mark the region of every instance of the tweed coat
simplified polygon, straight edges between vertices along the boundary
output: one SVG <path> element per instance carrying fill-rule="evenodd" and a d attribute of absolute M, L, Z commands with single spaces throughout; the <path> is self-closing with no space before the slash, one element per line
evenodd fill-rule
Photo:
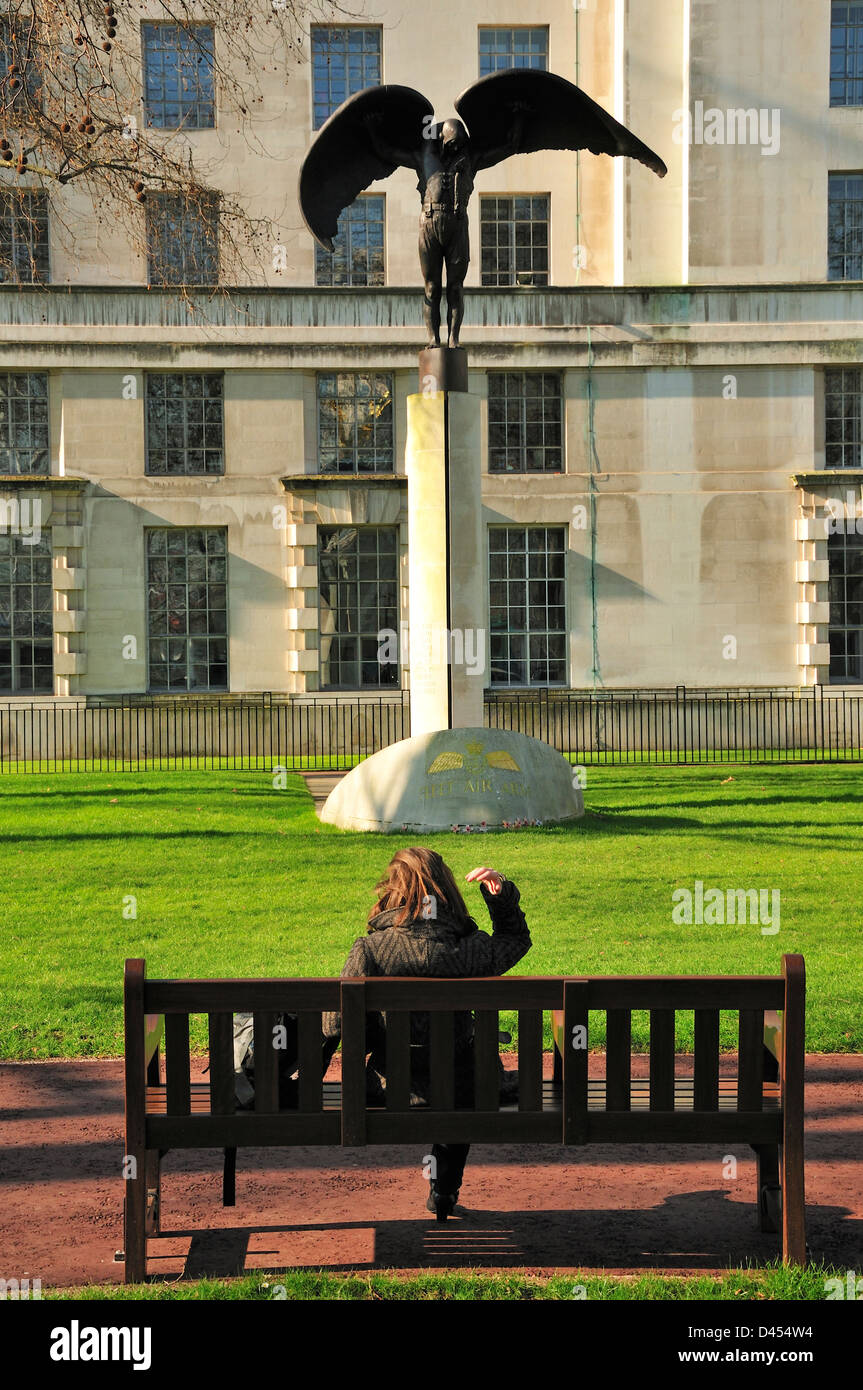
<path fill-rule="evenodd" d="M 501 975 L 522 959 L 532 945 L 528 927 L 519 903 L 519 890 L 511 880 L 504 879 L 500 894 L 492 894 L 483 883 L 479 884 L 491 918 L 491 936 L 473 923 L 466 931 L 449 913 L 447 907 L 433 896 L 428 916 L 397 926 L 393 923 L 399 909 L 388 909 L 371 918 L 368 934 L 354 942 L 341 973 L 342 979 L 369 976 L 419 976 L 456 978 Z M 471 1104 L 473 1088 L 473 1015 L 469 1012 L 455 1013 L 456 1104 Z M 429 1013 L 411 1012 L 411 1089 L 414 1102 L 427 1101 L 429 1085 Z M 367 1014 L 366 1047 L 371 1056 L 367 1070 L 369 1098 L 375 1099 L 385 1072 L 385 1013 Z M 325 1037 L 337 1042 L 342 1032 L 339 1013 L 324 1014 L 323 1029 Z"/>

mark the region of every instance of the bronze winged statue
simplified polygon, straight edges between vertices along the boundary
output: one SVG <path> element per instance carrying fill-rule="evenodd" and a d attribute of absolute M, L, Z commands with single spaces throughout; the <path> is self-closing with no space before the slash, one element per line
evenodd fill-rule
<path fill-rule="evenodd" d="M 516 154 L 559 148 L 635 158 L 662 177 L 668 172 L 662 160 L 578 87 L 558 75 L 537 69 L 513 69 L 490 74 L 468 87 L 455 101 L 456 118 L 435 123 L 432 104 L 413 88 L 389 84 L 366 88 L 346 100 L 321 127 L 308 151 L 300 171 L 299 200 L 305 223 L 323 249 L 332 251 L 340 213 L 376 180 L 385 179 L 401 166 L 415 170 L 422 203 L 419 231 L 419 255 L 424 284 L 424 315 L 429 347 L 439 346 L 442 273 L 446 266 L 448 346 L 457 348 L 463 313 L 463 285 L 469 262 L 468 205 L 476 173 Z"/>

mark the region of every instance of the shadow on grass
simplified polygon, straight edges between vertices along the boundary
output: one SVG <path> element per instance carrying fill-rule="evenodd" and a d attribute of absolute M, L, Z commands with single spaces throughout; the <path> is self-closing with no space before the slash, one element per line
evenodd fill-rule
<path fill-rule="evenodd" d="M 247 787 L 228 788 L 224 786 L 209 788 L 200 785 L 179 787 L 164 785 L 153 787 L 111 785 L 96 789 L 81 788 L 17 789 L 7 790 L 0 779 L 0 790 L 5 804 L 17 800 L 28 801 L 39 798 L 62 802 L 65 808 L 73 800 L 111 801 L 108 792 L 119 792 L 125 800 L 140 797 L 159 797 L 167 800 L 179 796 L 193 799 L 211 796 L 227 797 L 233 794 L 245 797 L 274 799 L 279 798 L 305 803 L 310 797 L 305 785 L 290 786 L 278 791 L 271 786 L 265 788 Z M 271 779 L 272 773 L 268 770 L 260 773 L 261 777 Z"/>

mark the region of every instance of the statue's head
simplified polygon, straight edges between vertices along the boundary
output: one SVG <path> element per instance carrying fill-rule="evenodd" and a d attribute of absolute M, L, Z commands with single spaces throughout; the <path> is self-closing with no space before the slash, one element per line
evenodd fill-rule
<path fill-rule="evenodd" d="M 467 132 L 462 122 L 456 119 L 448 119 L 440 126 L 440 140 L 442 149 L 448 153 L 458 152 L 466 146 L 468 139 Z"/>

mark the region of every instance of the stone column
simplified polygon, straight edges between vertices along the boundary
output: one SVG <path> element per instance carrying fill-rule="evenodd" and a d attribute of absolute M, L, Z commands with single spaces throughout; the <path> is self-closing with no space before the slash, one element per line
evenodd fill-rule
<path fill-rule="evenodd" d="M 489 679 L 483 549 L 480 452 L 480 400 L 463 390 L 437 389 L 437 379 L 430 380 L 423 361 L 420 369 L 427 386 L 425 393 L 408 396 L 406 467 L 408 482 L 409 580 L 409 639 L 412 736 L 448 729 L 483 726 L 483 690 Z"/>

